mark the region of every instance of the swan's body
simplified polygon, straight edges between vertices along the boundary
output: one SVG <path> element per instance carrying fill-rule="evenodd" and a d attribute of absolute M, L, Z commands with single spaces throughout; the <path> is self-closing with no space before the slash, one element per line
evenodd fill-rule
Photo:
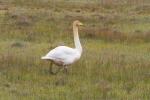
<path fill-rule="evenodd" d="M 70 65 L 79 59 L 81 55 L 78 51 L 77 53 L 77 50 L 66 46 L 61 46 L 57 47 L 49 52 L 45 57 L 42 57 L 42 59 L 46 59 L 51 61 L 53 63 L 59 66 L 69 66 Z"/>
<path fill-rule="evenodd" d="M 73 24 L 73 28 L 74 38 L 75 48 L 71 48 L 66 46 L 59 46 L 50 51 L 47 55 L 41 58 L 41 59 L 45 59 L 51 61 L 50 69 L 50 73 L 53 74 L 55 74 L 51 71 L 52 69 L 52 65 L 53 63 L 59 66 L 66 66 L 67 69 L 68 67 L 68 66 L 80 59 L 82 52 L 82 47 L 80 43 L 78 34 L 78 30 L 77 26 L 81 25 L 83 24 L 78 21 L 74 21 Z"/>

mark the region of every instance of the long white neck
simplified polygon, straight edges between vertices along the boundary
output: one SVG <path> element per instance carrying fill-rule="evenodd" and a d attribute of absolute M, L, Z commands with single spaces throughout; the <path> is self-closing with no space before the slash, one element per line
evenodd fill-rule
<path fill-rule="evenodd" d="M 82 52 L 82 48 L 79 38 L 78 33 L 78 29 L 76 25 L 74 23 L 73 25 L 73 29 L 74 37 L 75 49 L 79 51 L 80 55 Z"/>

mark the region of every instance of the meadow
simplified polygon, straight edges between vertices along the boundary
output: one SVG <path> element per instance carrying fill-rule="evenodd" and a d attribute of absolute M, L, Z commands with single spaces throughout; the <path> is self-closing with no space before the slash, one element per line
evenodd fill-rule
<path fill-rule="evenodd" d="M 149 100 L 150 98 L 150 26 L 150 0 L 90 0 L 37 0 L 1 0 L 0 3 L 0 100 Z M 82 22 L 84 26 L 79 27 L 79 33 L 80 39 L 83 49 L 83 51 L 81 59 L 69 67 L 67 74 L 62 71 L 55 75 L 51 75 L 49 72 L 49 66 L 50 62 L 41 59 L 41 57 L 48 53 L 52 49 L 57 46 L 63 45 L 71 47 L 74 47 L 72 27 L 73 20 L 78 20 Z M 54 72 L 60 67 L 56 66 L 55 65 Z"/>

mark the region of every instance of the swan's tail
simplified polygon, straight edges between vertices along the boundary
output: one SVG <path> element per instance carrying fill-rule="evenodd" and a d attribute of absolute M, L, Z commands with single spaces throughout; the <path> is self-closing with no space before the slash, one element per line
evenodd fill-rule
<path fill-rule="evenodd" d="M 40 58 L 42 59 L 52 59 L 54 58 L 50 58 L 45 56 L 43 57 Z"/>
<path fill-rule="evenodd" d="M 50 59 L 47 57 L 41 57 L 41 59 Z"/>

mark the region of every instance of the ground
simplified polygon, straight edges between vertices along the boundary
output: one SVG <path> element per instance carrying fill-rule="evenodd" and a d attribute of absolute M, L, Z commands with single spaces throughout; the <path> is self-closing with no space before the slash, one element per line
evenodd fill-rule
<path fill-rule="evenodd" d="M 0 69 L 0 100 L 90 100 L 125 99 L 134 100 L 139 99 L 146 100 L 150 99 L 150 38 L 149 40 L 150 34 L 149 28 L 150 24 L 150 1 L 146 0 L 139 1 L 123 0 L 108 0 L 104 1 L 92 0 L 93 1 L 83 0 L 80 1 L 76 0 L 55 0 L 57 1 L 47 0 L 8 0 L 0 2 Z M 84 26 L 79 27 L 80 40 L 83 48 L 81 59 L 69 67 L 69 71 L 67 74 L 62 71 L 55 75 L 50 75 L 49 70 L 49 66 L 50 62 L 41 59 L 41 57 L 47 54 L 52 49 L 57 46 L 62 45 L 68 46 L 74 48 L 72 29 L 72 24 L 74 20 L 78 20 L 82 22 Z M 59 68 L 54 65 L 54 72 Z"/>

